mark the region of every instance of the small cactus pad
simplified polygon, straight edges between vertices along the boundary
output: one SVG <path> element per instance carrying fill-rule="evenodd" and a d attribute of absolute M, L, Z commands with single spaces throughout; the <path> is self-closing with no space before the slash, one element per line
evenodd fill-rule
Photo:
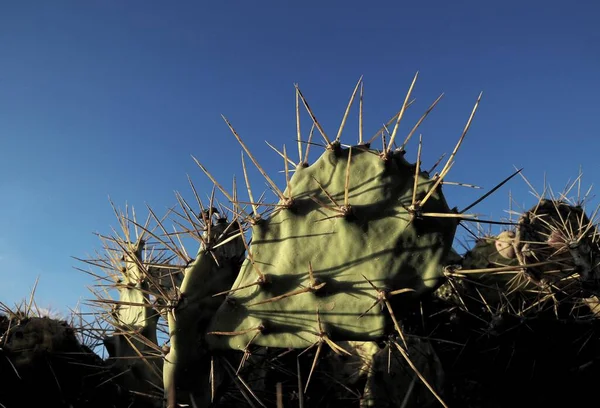
<path fill-rule="evenodd" d="M 204 346 L 206 329 L 213 314 L 218 307 L 220 300 L 212 296 L 213 292 L 226 290 L 230 287 L 238 272 L 245 248 L 242 243 L 242 238 L 236 237 L 237 231 L 230 227 L 236 223 L 230 223 L 224 218 L 220 218 L 204 236 L 204 240 L 194 261 L 185 268 L 179 299 L 174 309 L 168 316 L 170 339 L 170 347 L 165 357 L 163 380 L 165 390 L 173 395 L 180 394 L 177 399 L 183 401 L 190 399 L 200 406 L 207 406 L 211 399 L 210 387 L 215 385 L 207 380 L 211 374 L 210 361 Z M 219 243 L 233 237 L 224 245 L 216 247 Z"/>
<path fill-rule="evenodd" d="M 420 172 L 415 183 L 415 165 L 407 162 L 402 151 L 380 153 L 363 145 L 345 148 L 334 142 L 311 166 L 299 165 L 271 216 L 254 222 L 248 256 L 232 289 L 214 317 L 207 340 L 214 347 L 245 349 L 250 343 L 263 346 L 301 348 L 309 346 L 326 336 L 340 340 L 370 341 L 385 334 L 391 308 L 388 298 L 397 294 L 401 297 L 416 296 L 435 289 L 443 277 L 444 260 L 450 249 L 459 219 L 457 214 L 449 208 L 442 194 L 438 176 L 431 179 L 426 172 Z"/>
<path fill-rule="evenodd" d="M 144 261 L 144 254 L 146 243 L 142 238 L 134 243 L 122 244 L 123 254 L 120 262 L 114 262 L 121 275 L 117 280 L 117 287 L 119 298 L 113 313 L 114 325 L 117 330 L 115 334 L 104 339 L 104 344 L 115 366 L 122 370 L 124 374 L 121 381 L 134 391 L 149 395 L 160 381 L 162 365 L 162 361 L 156 358 L 147 360 L 144 358 L 153 356 L 156 351 L 158 314 L 153 309 L 149 294 L 150 283 L 147 277 L 148 269 Z"/>

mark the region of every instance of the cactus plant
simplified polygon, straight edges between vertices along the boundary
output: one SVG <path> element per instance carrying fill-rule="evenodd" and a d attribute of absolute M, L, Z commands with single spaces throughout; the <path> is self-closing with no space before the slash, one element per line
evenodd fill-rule
<path fill-rule="evenodd" d="M 597 358 L 599 321 L 595 315 L 593 296 L 599 290 L 594 260 L 599 256 L 596 227 L 586 214 L 579 199 L 576 203 L 565 198 L 572 186 L 558 198 L 538 195 L 538 203 L 523 212 L 511 230 L 478 239 L 475 246 L 467 252 L 459 264 L 448 269 L 448 281 L 436 294 L 449 306 L 430 321 L 431 325 L 439 324 L 432 336 L 450 339 L 461 345 L 441 345 L 436 348 L 444 366 L 452 365 L 453 370 L 446 383 L 447 401 L 462 406 L 507 406 L 514 395 L 521 394 L 521 403 L 582 405 L 589 394 L 583 392 L 567 396 L 551 394 L 532 394 L 531 390 L 541 387 L 571 389 L 583 387 L 591 382 L 590 370 Z M 506 388 L 514 391 L 507 395 Z"/>
<path fill-rule="evenodd" d="M 112 379 L 122 374 L 120 370 L 102 360 L 93 350 L 96 336 L 81 316 L 74 313 L 70 318 L 50 317 L 40 312 L 36 305 L 33 297 L 14 308 L 10 308 L 0 302 L 0 376 L 2 383 L 0 390 L 0 406 L 7 408 L 42 406 L 82 408 L 87 407 L 104 407 L 109 406 L 122 408 L 135 406 L 129 393 L 123 392 Z"/>
<path fill-rule="evenodd" d="M 155 254 L 153 246 L 148 244 L 148 225 L 138 226 L 134 211 L 131 215 L 127 207 L 125 212 L 120 212 L 112 205 L 120 225 L 122 235 L 116 234 L 111 237 L 101 236 L 106 254 L 103 259 L 84 261 L 90 264 L 102 267 L 113 282 L 112 288 L 118 293 L 118 300 L 107 299 L 102 295 L 97 293 L 95 302 L 110 308 L 104 319 L 108 321 L 113 328 L 113 335 L 104 338 L 104 344 L 109 354 L 109 362 L 120 372 L 119 383 L 145 404 L 156 406 L 162 406 L 162 395 L 156 391 L 162 389 L 162 371 L 163 361 L 161 349 L 158 345 L 158 323 L 160 315 L 155 306 L 161 301 L 151 294 L 160 293 L 163 278 L 161 270 L 155 266 L 162 264 L 163 254 Z M 178 279 L 176 274 L 169 274 L 170 279 Z"/>
<path fill-rule="evenodd" d="M 296 86 L 298 162 L 291 161 L 285 146 L 278 154 L 283 158 L 286 186 L 281 190 L 252 154 L 228 120 L 227 124 L 244 151 L 242 163 L 249 201 L 239 200 L 235 185 L 232 193 L 225 190 L 202 164 L 196 162 L 231 204 L 230 210 L 218 205 L 213 193 L 206 208 L 193 190 L 201 212 L 195 211 L 178 194 L 177 232 L 168 232 L 160 219 L 151 214 L 162 234 L 134 222 L 143 237 L 116 239 L 118 250 L 126 255 L 121 262 L 109 256 L 112 267 L 118 269 L 120 301 L 112 301 L 117 337 L 106 342 L 115 357 L 138 355 L 140 360 L 119 364 L 126 380 L 128 371 L 140 373 L 126 387 L 156 396 L 162 393 L 143 387 L 154 381 L 153 390 L 163 388 L 167 407 L 178 404 L 239 406 L 242 397 L 250 406 L 298 403 L 302 406 L 322 406 L 352 400 L 363 406 L 395 406 L 403 394 L 406 406 L 456 403 L 462 406 L 480 403 L 458 397 L 468 389 L 472 367 L 459 358 L 464 354 L 496 368 L 487 348 L 498 348 L 500 354 L 510 351 L 510 341 L 529 349 L 537 337 L 528 337 L 525 327 L 539 325 L 541 334 L 569 319 L 594 316 L 589 309 L 585 313 L 576 308 L 597 296 L 597 240 L 595 228 L 580 207 L 557 200 L 543 200 L 502 233 L 482 238 L 462 257 L 452 247 L 458 224 L 475 218 L 466 212 L 513 177 L 518 171 L 462 211 L 449 207 L 442 186 L 478 107 L 477 101 L 456 147 L 439 173 L 422 170 L 420 137 L 415 164 L 407 161 L 405 147 L 420 125 L 440 99 L 436 99 L 398 147 L 399 125 L 410 102 L 415 76 L 398 114 L 369 141 L 362 140 L 362 79 L 357 83 L 335 138 L 329 138 Z M 253 198 L 246 166 L 248 156 L 258 168 L 277 197 L 276 203 L 266 204 Z M 358 144 L 343 144 L 341 136 L 351 107 L 360 89 Z M 314 123 L 303 153 L 299 108 L 303 104 Z M 308 152 L 315 128 L 324 140 L 324 151 L 311 163 Z M 183 233 L 201 242 L 195 258 L 189 257 L 178 238 Z M 156 257 L 143 238 L 157 240 L 172 256 Z M 168 344 L 161 350 L 155 332 L 167 323 Z M 519 369 L 528 368 L 527 353 L 515 345 Z M 489 390 L 490 372 L 484 371 L 479 390 Z M 382 149 L 374 149 L 372 141 L 382 136 Z M 163 351 L 164 369 L 156 358 Z"/>
<path fill-rule="evenodd" d="M 150 288 L 142 257 L 145 244 L 144 240 L 140 239 L 125 250 L 122 259 L 124 264 L 121 269 L 122 277 L 117 283 L 119 299 L 114 311 L 116 334 L 105 339 L 105 345 L 115 364 L 124 374 L 122 380 L 126 387 L 133 391 L 150 395 L 154 394 L 160 383 L 162 368 L 162 358 L 156 351 L 158 342 L 157 337 L 157 324 L 159 317 L 158 313 L 151 307 L 148 292 Z"/>
<path fill-rule="evenodd" d="M 127 327 L 139 336 L 131 349 L 142 357 L 139 367 L 147 364 L 158 340 L 145 330 L 154 331 L 159 310 L 168 322 L 170 344 L 166 351 L 163 385 L 170 404 L 179 401 L 208 404 L 214 395 L 216 355 L 228 350 L 241 350 L 246 355 L 251 347 L 315 349 L 314 358 L 306 381 L 305 392 L 325 344 L 337 355 L 351 354 L 336 342 L 377 341 L 391 334 L 399 337 L 403 356 L 408 359 L 401 319 L 403 312 L 398 306 L 427 295 L 437 288 L 444 278 L 444 269 L 458 223 L 467 216 L 449 208 L 442 192 L 442 183 L 467 132 L 477 107 L 479 99 L 452 154 L 440 173 L 432 175 L 420 167 L 421 139 L 415 165 L 406 161 L 404 147 L 440 98 L 435 101 L 414 127 L 399 148 L 395 148 L 395 139 L 417 77 L 415 76 L 400 111 L 390 122 L 395 124 L 387 142 L 382 129 L 383 148 L 376 150 L 362 140 L 362 122 L 359 131 L 359 145 L 345 147 L 341 142 L 341 135 L 351 106 L 359 88 L 362 110 L 362 78 L 356 86 L 335 139 L 329 139 L 298 88 L 296 94 L 298 125 L 299 160 L 290 178 L 288 165 L 291 161 L 283 149 L 287 186 L 282 192 L 262 169 L 231 125 L 227 123 L 247 154 L 259 168 L 279 198 L 278 202 L 266 216 L 259 214 L 245 173 L 253 214 L 246 213 L 236 195 L 227 193 L 202 165 L 197 162 L 234 206 L 234 220 L 212 223 L 212 197 L 209 213 L 201 215 L 205 231 L 199 252 L 194 260 L 184 258 L 184 267 L 163 263 L 162 268 L 180 268 L 183 280 L 174 285 L 166 297 L 155 272 L 159 262 L 142 260 L 143 241 L 121 240 L 118 245 L 125 249 L 124 285 L 118 282 L 121 299 L 116 306 L 117 328 Z M 314 163 L 308 163 L 308 148 L 303 158 L 299 128 L 299 99 L 303 103 L 326 143 L 326 149 Z M 181 199 L 183 217 L 195 225 L 189 206 Z M 146 225 L 143 232 L 166 244 L 165 238 L 152 233 Z M 147 365 L 145 382 L 158 371 Z M 236 264 L 246 251 L 247 255 L 242 265 Z M 251 234 L 251 244 L 244 236 L 248 230 Z M 178 254 L 176 245 L 166 245 Z M 122 349 L 117 355 L 132 355 Z M 152 305 L 149 293 L 156 299 Z"/>
<path fill-rule="evenodd" d="M 215 381 L 215 370 L 210 368 L 213 363 L 205 339 L 208 325 L 222 300 L 213 296 L 213 294 L 230 288 L 239 271 L 241 260 L 245 251 L 238 229 L 234 227 L 236 219 L 229 223 L 225 217 L 220 217 L 214 226 L 212 222 L 212 210 L 209 215 L 206 219 L 206 229 L 200 249 L 195 259 L 183 270 L 184 277 L 178 292 L 178 298 L 175 305 L 168 313 L 168 321 L 170 337 L 170 347 L 165 357 L 164 378 L 164 387 L 169 397 L 169 406 L 174 407 L 176 401 L 192 401 L 199 406 L 208 406 L 213 397 L 212 388 Z"/>
<path fill-rule="evenodd" d="M 307 387 L 324 345 L 337 354 L 351 354 L 336 341 L 373 341 L 395 332 L 402 341 L 401 352 L 408 359 L 403 331 L 393 307 L 397 294 L 415 300 L 434 290 L 444 278 L 444 265 L 459 221 L 467 216 L 449 208 L 441 191 L 441 185 L 468 130 L 478 104 L 478 100 L 453 153 L 441 172 L 432 177 L 420 167 L 421 141 L 415 166 L 406 162 L 404 147 L 419 125 L 439 100 L 434 103 L 409 134 L 400 149 L 393 149 L 399 123 L 408 104 L 414 81 L 411 85 L 389 140 L 380 151 L 375 150 L 359 136 L 359 145 L 343 148 L 340 139 L 348 112 L 361 82 L 358 82 L 335 140 L 328 138 L 299 90 L 296 94 L 302 101 L 326 143 L 326 149 L 318 160 L 310 165 L 299 147 L 299 160 L 291 178 L 288 169 L 290 161 L 284 147 L 283 154 L 287 184 L 282 192 L 264 172 L 228 121 L 231 131 L 273 188 L 279 199 L 268 217 L 259 216 L 254 202 L 249 203 L 253 208 L 253 216 L 246 218 L 252 233 L 252 243 L 239 275 L 209 327 L 208 345 L 215 349 L 236 349 L 248 353 L 250 346 L 308 349 L 317 347 L 307 381 Z M 207 175 L 218 184 L 206 169 L 200 165 Z"/>

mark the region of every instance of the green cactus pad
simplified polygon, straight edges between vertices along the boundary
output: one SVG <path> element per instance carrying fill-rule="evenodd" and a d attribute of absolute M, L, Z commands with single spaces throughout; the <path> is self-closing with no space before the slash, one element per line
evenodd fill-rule
<path fill-rule="evenodd" d="M 121 333 L 104 338 L 104 344 L 115 367 L 123 372 L 119 381 L 130 389 L 140 393 L 150 395 L 160 383 L 162 366 L 162 360 L 154 358 L 157 341 L 157 325 L 159 316 L 153 309 L 149 294 L 150 285 L 146 277 L 147 269 L 143 262 L 146 243 L 143 239 L 123 246 L 122 264 L 119 269 L 121 274 L 117 283 L 119 301 L 113 313 L 114 323 Z M 158 406 L 156 401 L 151 401 L 149 406 Z"/>
<path fill-rule="evenodd" d="M 435 289 L 443 277 L 443 262 L 451 246 L 458 220 L 453 217 L 414 217 L 414 212 L 407 210 L 413 199 L 415 166 L 404 159 L 404 152 L 396 151 L 385 157 L 363 146 L 351 147 L 351 161 L 348 161 L 349 151 L 335 144 L 332 149 L 326 150 L 314 164 L 307 167 L 299 166 L 291 179 L 278 208 L 269 218 L 260 220 L 252 228 L 251 258 L 246 259 L 232 289 L 242 288 L 230 293 L 215 315 L 209 330 L 218 333 L 206 338 L 212 347 L 243 349 L 250 343 L 263 346 L 302 348 L 317 342 L 320 332 L 326 332 L 331 339 L 365 341 L 373 340 L 385 334 L 389 315 L 382 302 L 360 318 L 377 300 L 377 292 L 365 278 L 369 279 L 377 288 L 391 291 L 408 288 L 416 292 L 401 294 L 397 297 L 415 296 Z M 451 213 L 439 186 L 419 210 L 423 213 Z M 416 201 L 422 200 L 434 184 L 426 172 L 419 172 Z M 345 204 L 346 176 L 349 164 L 348 197 L 349 211 L 335 211 Z M 313 272 L 315 290 L 311 290 L 310 264 Z M 256 284 L 262 273 L 267 282 Z M 317 308 L 322 326 L 317 323 Z"/>
<path fill-rule="evenodd" d="M 210 359 L 204 346 L 206 330 L 212 316 L 219 306 L 220 299 L 212 296 L 214 291 L 224 291 L 230 287 L 236 276 L 245 250 L 241 238 L 238 237 L 217 248 L 207 249 L 205 244 L 201 246 L 195 260 L 185 269 L 178 303 L 168 317 L 170 336 L 170 348 L 165 360 L 163 375 L 164 388 L 168 392 L 176 391 L 178 401 L 190 403 L 190 399 L 200 406 L 207 406 L 211 397 L 210 387 L 212 383 L 208 381 L 210 374 Z M 211 240 L 225 239 L 235 234 L 236 230 L 229 230 L 227 219 L 221 218 L 216 225 L 212 225 Z"/>

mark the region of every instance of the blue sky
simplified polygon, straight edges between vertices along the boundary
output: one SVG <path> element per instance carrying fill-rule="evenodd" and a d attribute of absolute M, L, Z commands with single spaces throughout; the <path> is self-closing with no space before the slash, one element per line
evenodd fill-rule
<path fill-rule="evenodd" d="M 400 131 L 404 135 L 441 91 L 446 95 L 422 127 L 424 168 L 431 166 L 442 153 L 452 151 L 480 91 L 484 92 L 480 108 L 448 179 L 491 188 L 518 167 L 541 190 L 544 174 L 557 191 L 583 167 L 585 188 L 598 179 L 597 160 L 599 129 L 597 94 L 600 87 L 600 31 L 596 28 L 600 6 L 587 2 L 568 3 L 555 1 L 501 2 L 461 1 L 400 2 L 318 1 L 205 2 L 195 1 L 60 1 L 3 3 L 0 13 L 0 262 L 0 300 L 11 304 L 26 296 L 39 275 L 38 300 L 40 305 L 63 309 L 90 296 L 84 287 L 93 281 L 72 266 L 82 266 L 71 257 L 85 257 L 101 246 L 93 232 L 109 233 L 115 223 L 107 196 L 120 206 L 127 201 L 141 210 L 147 203 L 160 214 L 175 203 L 175 189 L 191 197 L 185 174 L 190 174 L 199 189 L 207 194 L 212 186 L 190 158 L 193 154 L 227 186 L 235 173 L 240 181 L 239 147 L 219 115 L 225 114 L 269 171 L 274 174 L 283 165 L 264 140 L 295 153 L 294 85 L 297 81 L 327 132 L 335 133 L 356 80 L 365 75 L 365 133 L 370 136 L 400 107 L 415 71 L 421 72 L 413 94 L 418 100 L 408 111 Z M 508 189 L 522 204 L 534 203 L 523 182 L 517 178 L 474 211 L 499 219 L 508 205 Z M 464 207 L 481 192 L 448 186 L 444 190 L 452 206 Z M 356 107 L 343 140 L 356 141 Z M 253 183 L 258 191 L 265 184 L 254 171 Z M 409 157 L 416 157 L 416 141 L 409 145 Z"/>

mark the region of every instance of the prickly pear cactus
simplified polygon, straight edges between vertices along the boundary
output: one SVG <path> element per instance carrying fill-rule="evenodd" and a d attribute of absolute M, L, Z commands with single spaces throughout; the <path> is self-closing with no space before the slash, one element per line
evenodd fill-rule
<path fill-rule="evenodd" d="M 156 387 L 161 382 L 162 370 L 162 359 L 155 356 L 157 345 L 157 323 L 160 316 L 153 308 L 149 293 L 151 287 L 148 276 L 147 266 L 144 261 L 143 254 L 146 242 L 142 238 L 136 242 L 125 244 L 119 270 L 120 276 L 115 284 L 119 294 L 119 300 L 115 305 L 112 315 L 115 320 L 115 335 L 106 338 L 104 342 L 113 363 L 123 374 L 121 381 L 130 389 L 139 393 L 149 395 L 155 393 Z"/>
<path fill-rule="evenodd" d="M 381 154 L 364 146 L 345 148 L 333 143 L 314 164 L 298 166 L 274 212 L 269 218 L 257 220 L 252 227 L 252 242 L 246 259 L 229 295 L 216 314 L 210 329 L 214 335 L 207 338 L 212 347 L 243 349 L 250 343 L 263 346 L 300 348 L 310 346 L 327 332 L 331 337 L 345 340 L 368 341 L 384 335 L 386 327 L 386 308 L 390 309 L 388 298 L 396 294 L 400 296 L 419 296 L 436 288 L 443 277 L 443 261 L 451 247 L 457 223 L 439 187 L 435 190 L 436 179 L 423 172 L 415 173 L 415 166 L 406 161 L 402 150 Z"/>
<path fill-rule="evenodd" d="M 217 220 L 216 224 L 212 225 L 212 217 L 208 217 L 210 226 L 195 260 L 185 269 L 183 281 L 179 290 L 179 299 L 168 316 L 168 321 L 170 336 L 170 349 L 165 358 L 163 377 L 165 391 L 170 399 L 169 406 L 175 406 L 173 401 L 190 401 L 199 406 L 207 406 L 211 400 L 211 390 L 218 381 L 214 376 L 216 371 L 211 369 L 211 359 L 205 343 L 206 328 L 222 300 L 212 295 L 230 288 L 238 272 L 245 249 L 241 238 L 234 236 L 240 232 L 235 220 L 231 223 L 222 217 Z M 229 239 L 223 246 L 217 245 Z"/>
<path fill-rule="evenodd" d="M 537 314 L 541 309 L 554 308 L 560 305 L 577 303 L 583 298 L 588 298 L 598 294 L 590 288 L 597 288 L 598 276 L 597 260 L 600 248 L 597 242 L 596 229 L 581 207 L 557 200 L 541 199 L 536 205 L 521 215 L 514 231 L 505 231 L 497 236 L 479 239 L 474 248 L 466 253 L 462 263 L 462 269 L 456 271 L 463 294 L 467 292 L 495 308 L 510 301 L 513 310 L 523 315 Z M 457 281 L 453 281 L 454 288 L 458 288 Z"/>
<path fill-rule="evenodd" d="M 88 345 L 93 346 L 95 340 L 85 335 L 85 328 L 77 325 L 77 320 L 83 321 L 83 317 L 73 314 L 65 320 L 59 320 L 39 311 L 31 294 L 31 299 L 18 305 L 15 311 L 0 302 L 0 376 L 2 383 L 0 390 L 0 406 L 5 408 L 45 406 L 49 407 L 96 408 L 111 406 L 116 408 L 137 407 L 130 395 L 119 388 L 114 379 L 122 374 L 92 351 Z"/>
<path fill-rule="evenodd" d="M 396 148 L 395 140 L 404 111 L 408 108 L 415 77 L 401 109 L 389 123 L 396 122 L 388 143 L 383 128 L 373 137 L 383 136 L 383 148 L 377 151 L 362 139 L 362 82 L 357 84 L 335 139 L 328 138 L 297 87 L 296 98 L 299 160 L 291 177 L 286 149 L 281 154 L 285 162 L 286 187 L 282 192 L 260 166 L 228 122 L 229 127 L 278 197 L 277 204 L 264 204 L 262 197 L 254 203 L 242 157 L 250 202 L 238 201 L 235 184 L 231 195 L 197 162 L 232 206 L 233 221 L 212 222 L 214 191 L 211 197 L 209 216 L 201 218 L 178 196 L 182 209 L 173 212 L 190 224 L 182 231 L 201 241 L 200 249 L 193 260 L 176 240 L 182 232 L 169 233 L 159 219 L 152 213 L 163 234 L 153 232 L 146 225 L 142 228 L 173 255 L 150 266 L 133 256 L 141 274 L 126 285 L 116 311 L 136 324 L 154 324 L 150 312 L 159 312 L 168 323 L 169 344 L 164 347 L 163 391 L 168 407 L 180 404 L 208 406 L 226 398 L 228 383 L 219 384 L 225 372 L 234 383 L 243 383 L 239 373 L 257 349 L 306 349 L 297 356 L 297 398 L 305 396 L 320 357 L 344 360 L 359 352 L 350 346 L 359 342 L 372 345 L 385 338 L 393 345 L 415 373 L 419 370 L 411 363 L 402 324 L 413 306 L 437 288 L 446 277 L 453 239 L 459 222 L 472 217 L 449 207 L 442 192 L 443 181 L 467 132 L 479 103 L 478 99 L 457 145 L 439 174 L 421 170 L 421 140 L 415 164 L 406 160 L 404 147 L 440 98 L 435 101 L 413 128 L 400 148 Z M 308 148 L 311 144 L 312 130 L 308 138 L 306 153 L 302 158 L 299 106 L 299 96 L 326 143 L 325 150 L 313 164 L 308 162 Z M 358 145 L 342 145 L 340 138 L 350 107 L 360 85 L 361 105 Z M 183 271 L 183 280 L 167 286 L 151 272 L 163 268 Z M 309 367 L 298 358 L 305 353 L 313 356 Z M 236 373 L 229 359 L 232 355 L 241 361 Z M 381 390 L 372 387 L 371 396 L 379 399 Z M 152 359 L 149 355 L 139 359 L 144 365 Z M 258 214 L 257 207 L 270 208 L 266 213 Z M 426 379 L 419 374 L 419 380 L 432 390 Z M 273 392 L 264 379 L 265 394 Z M 363 383 L 367 381 L 366 368 L 360 376 Z M 155 339 L 151 337 L 150 348 L 156 350 Z M 240 388 L 240 392 L 252 406 L 246 392 Z M 281 389 L 289 390 L 289 384 L 278 384 Z M 296 398 L 286 390 L 287 401 Z M 272 360 L 263 360 L 267 371 Z M 258 405 L 266 406 L 251 392 Z M 366 390 L 357 382 L 359 394 Z M 150 287 L 138 286 L 149 281 Z M 395 338 L 400 335 L 403 347 Z"/>
<path fill-rule="evenodd" d="M 600 277 L 600 272 L 597 259 L 600 252 L 596 227 L 588 218 L 581 206 L 575 206 L 563 201 L 542 199 L 537 205 L 522 215 L 519 221 L 518 238 L 518 254 L 523 264 L 538 264 L 529 268 L 532 278 L 547 284 L 556 285 L 567 291 L 580 290 L 572 285 L 572 279 L 575 275 L 581 284 L 594 285 Z"/>

